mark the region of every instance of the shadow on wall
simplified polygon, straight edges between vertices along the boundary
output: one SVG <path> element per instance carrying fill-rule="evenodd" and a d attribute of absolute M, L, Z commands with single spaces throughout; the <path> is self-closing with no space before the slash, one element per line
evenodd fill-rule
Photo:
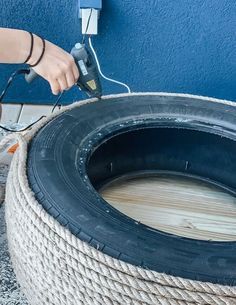
<path fill-rule="evenodd" d="M 236 2 L 232 0 L 224 0 L 220 1 L 208 0 L 189 1 L 185 0 L 178 1 L 152 0 L 147 1 L 119 0 L 103 0 L 103 8 L 99 22 L 99 35 L 93 38 L 95 47 L 101 62 L 103 72 L 109 76 L 128 83 L 133 91 L 162 91 L 190 93 L 217 97 L 227 99 L 236 100 L 235 82 L 236 78 L 236 54 L 235 50 L 236 16 Z M 1 26 L 20 28 L 32 31 L 41 35 L 69 51 L 76 41 L 81 39 L 81 28 L 78 16 L 78 0 L 66 1 L 60 0 L 51 1 L 33 0 L 10 0 L 2 6 L 0 14 Z M 53 103 L 56 98 L 51 95 L 49 87 L 46 82 L 41 80 L 29 86 L 21 79 L 14 84 L 11 91 L 6 100 L 18 102 Z M 0 65 L 0 86 L 3 86 L 10 73 L 17 66 Z M 75 88 L 65 94 L 64 104 L 86 97 Z M 122 92 L 123 88 L 105 81 L 103 85 L 105 94 Z"/>

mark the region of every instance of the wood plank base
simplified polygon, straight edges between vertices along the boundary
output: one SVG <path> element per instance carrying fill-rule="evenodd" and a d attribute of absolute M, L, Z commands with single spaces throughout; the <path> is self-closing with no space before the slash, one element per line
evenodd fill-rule
<path fill-rule="evenodd" d="M 99 192 L 104 199 L 117 209 L 134 219 L 151 227 L 167 232 L 178 235 L 196 239 L 228 241 L 229 240 L 236 240 L 236 198 L 222 190 L 205 182 L 199 181 L 184 177 L 161 176 L 149 177 L 130 178 L 124 181 L 119 181 L 113 182 Z"/>

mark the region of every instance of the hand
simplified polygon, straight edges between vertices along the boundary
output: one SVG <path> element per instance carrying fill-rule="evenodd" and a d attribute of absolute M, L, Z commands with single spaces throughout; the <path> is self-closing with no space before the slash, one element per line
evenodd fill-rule
<path fill-rule="evenodd" d="M 45 52 L 43 57 L 39 64 L 32 68 L 36 73 L 48 81 L 51 87 L 52 93 L 56 95 L 61 92 L 70 88 L 75 84 L 79 77 L 79 72 L 74 60 L 73 56 L 54 44 L 46 40 L 45 41 Z M 34 64 L 38 59 L 42 51 L 42 42 L 40 38 L 34 35 L 34 46 L 33 53 L 30 59 L 27 63 L 30 64 Z"/>

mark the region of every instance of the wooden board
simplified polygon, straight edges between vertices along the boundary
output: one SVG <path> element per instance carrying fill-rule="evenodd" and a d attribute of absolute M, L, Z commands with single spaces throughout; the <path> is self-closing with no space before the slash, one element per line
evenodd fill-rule
<path fill-rule="evenodd" d="M 46 115 L 45 116 L 50 114 L 52 109 L 52 106 L 44 105 L 23 105 L 23 107 L 19 118 L 18 123 L 25 124 L 29 124 L 36 121 L 37 120 L 42 116 Z"/>
<path fill-rule="evenodd" d="M 121 182 L 116 182 L 111 184 L 100 192 L 103 198 L 113 206 L 125 214 L 151 227 L 182 236 L 198 239 L 211 240 L 236 240 L 236 198 L 215 187 L 205 183 L 181 177 L 175 177 L 161 176 L 159 177 L 134 178 Z"/>
<path fill-rule="evenodd" d="M 21 112 L 22 106 L 23 105 L 17 104 L 2 104 L 2 109 L 1 124 L 17 123 L 15 122 L 17 122 Z"/>

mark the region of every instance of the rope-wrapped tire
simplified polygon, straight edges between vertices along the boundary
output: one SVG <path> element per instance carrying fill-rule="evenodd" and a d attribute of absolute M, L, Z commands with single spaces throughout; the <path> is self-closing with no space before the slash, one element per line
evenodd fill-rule
<path fill-rule="evenodd" d="M 131 219 L 110 206 L 99 194 L 98 190 L 112 180 L 131 175 L 146 175 L 155 174 L 163 171 L 202 179 L 219 186 L 234 194 L 236 190 L 236 110 L 233 102 L 188 95 L 160 93 L 142 93 L 124 95 L 108 96 L 98 101 L 92 99 L 77 103 L 46 119 L 25 136 L 18 136 L 19 147 L 14 156 L 8 178 L 6 196 L 6 217 L 10 253 L 18 280 L 31 305 L 116 304 L 153 305 L 236 304 L 236 242 L 218 242 L 197 240 L 176 236 L 150 228 Z"/>

